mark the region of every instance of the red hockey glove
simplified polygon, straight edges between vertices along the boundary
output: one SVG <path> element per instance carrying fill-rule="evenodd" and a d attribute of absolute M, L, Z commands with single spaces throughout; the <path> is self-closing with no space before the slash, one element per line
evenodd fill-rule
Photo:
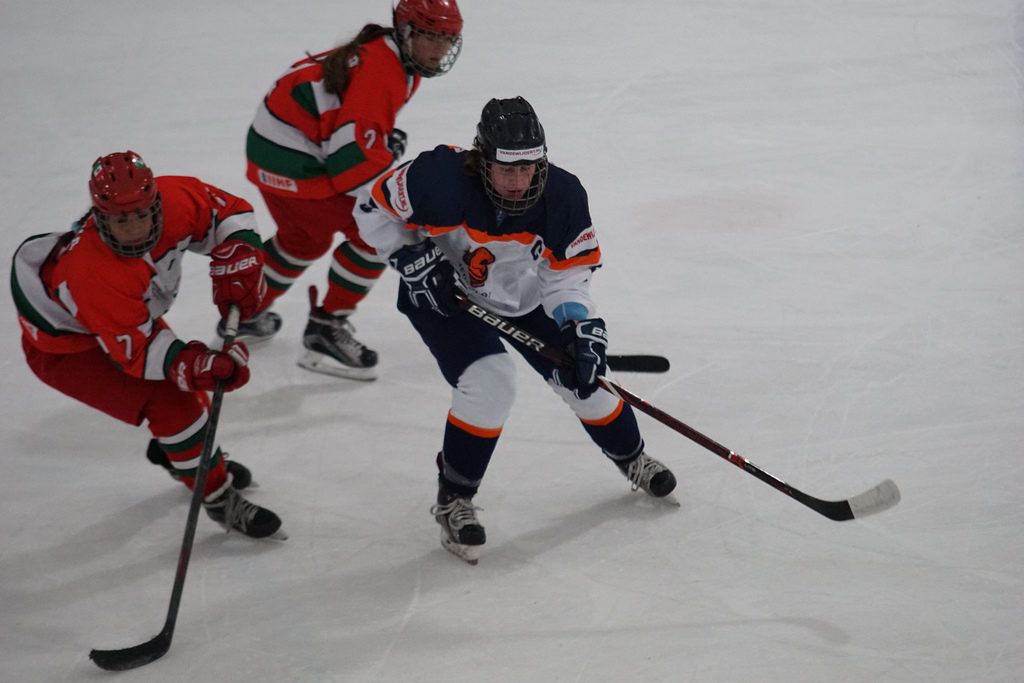
<path fill-rule="evenodd" d="M 262 250 L 240 240 L 229 240 L 215 247 L 211 253 L 210 274 L 212 281 L 213 300 L 223 318 L 227 318 L 229 306 L 236 305 L 240 308 L 241 320 L 248 320 L 260 311 L 267 289 L 266 281 L 263 274 L 263 266 L 264 258 Z"/>
<path fill-rule="evenodd" d="M 246 384 L 251 376 L 248 366 L 249 353 L 244 342 L 234 342 L 222 351 L 211 350 L 201 341 L 191 341 L 179 352 L 172 362 L 167 376 L 183 391 L 212 391 L 218 381 L 225 381 L 225 391 L 232 391 Z"/>

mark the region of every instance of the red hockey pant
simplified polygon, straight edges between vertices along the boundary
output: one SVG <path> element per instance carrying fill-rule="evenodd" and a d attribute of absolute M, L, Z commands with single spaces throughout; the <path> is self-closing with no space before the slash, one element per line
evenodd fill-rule
<path fill-rule="evenodd" d="M 116 367 L 99 347 L 75 354 L 51 354 L 38 350 L 23 336 L 22 345 L 29 367 L 41 381 L 68 396 L 121 421 L 137 426 L 146 421 L 154 438 L 169 437 L 182 433 L 203 419 L 211 404 L 206 392 L 183 392 L 170 380 L 155 381 L 139 379 L 126 374 Z M 224 484 L 226 473 L 222 458 L 217 458 L 206 479 L 204 493 L 215 491 Z M 173 464 L 196 460 L 205 442 L 199 438 L 196 443 L 188 443 L 184 450 L 166 453 Z M 186 476 L 182 479 L 191 488 L 194 479 Z"/>
<path fill-rule="evenodd" d="M 359 236 L 352 212 L 355 200 L 348 195 L 340 194 L 322 199 L 301 199 L 261 191 L 264 201 L 277 226 L 277 233 L 266 242 L 266 260 L 265 271 L 268 283 L 267 306 L 288 290 L 294 282 L 310 265 L 329 251 L 336 235 L 340 232 L 345 238 L 333 252 L 323 308 L 328 312 L 352 312 L 367 294 L 385 269 L 385 265 L 372 249 Z"/>

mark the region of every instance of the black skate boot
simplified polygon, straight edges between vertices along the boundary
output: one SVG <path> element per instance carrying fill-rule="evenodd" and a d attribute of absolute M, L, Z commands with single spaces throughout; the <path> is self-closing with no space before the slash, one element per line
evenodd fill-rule
<path fill-rule="evenodd" d="M 377 353 L 364 345 L 354 337 L 355 329 L 349 321 L 347 315 L 332 315 L 316 304 L 316 287 L 310 287 L 311 310 L 302 340 L 307 352 L 297 361 L 299 366 L 312 371 L 344 378 L 367 381 L 376 379 Z"/>
<path fill-rule="evenodd" d="M 486 540 L 485 530 L 476 517 L 476 511 L 480 509 L 471 502 L 472 497 L 449 490 L 441 483 L 439 487 L 436 505 L 431 507 L 430 511 L 441 528 L 441 543 L 444 548 L 472 565 L 478 562 L 478 547 L 484 544 Z"/>
<path fill-rule="evenodd" d="M 232 475 L 232 487 L 239 491 L 248 488 L 258 488 L 259 486 L 252 478 L 251 471 L 245 466 L 238 462 L 228 459 L 228 453 L 222 453 L 227 472 Z M 160 466 L 167 470 L 171 477 L 180 482 L 182 478 L 178 471 L 174 468 L 166 454 L 155 439 L 151 439 L 147 449 L 147 459 L 152 463 Z"/>
<path fill-rule="evenodd" d="M 259 485 L 252 478 L 251 471 L 245 466 L 232 460 L 227 459 L 227 453 L 223 453 L 226 471 L 232 477 L 232 487 L 237 491 L 244 490 L 250 488 L 259 488 Z"/>
<path fill-rule="evenodd" d="M 235 341 L 243 341 L 249 344 L 258 343 L 270 339 L 281 329 L 283 321 L 280 315 L 270 310 L 266 310 L 249 319 L 240 322 Z M 218 321 L 217 330 L 218 335 L 222 340 L 226 334 L 224 319 Z"/>
<path fill-rule="evenodd" d="M 229 474 L 224 486 L 207 496 L 202 504 L 208 516 L 229 531 L 235 530 L 245 535 L 255 539 L 272 538 L 286 540 L 288 535 L 281 529 L 281 520 L 275 513 L 245 499 L 231 484 L 232 476 Z"/>
<path fill-rule="evenodd" d="M 676 486 L 676 479 L 671 471 L 660 462 L 642 451 L 639 455 L 631 460 L 623 461 L 613 460 L 632 485 L 632 490 L 642 489 L 651 496 L 657 498 L 663 498 L 672 493 Z"/>

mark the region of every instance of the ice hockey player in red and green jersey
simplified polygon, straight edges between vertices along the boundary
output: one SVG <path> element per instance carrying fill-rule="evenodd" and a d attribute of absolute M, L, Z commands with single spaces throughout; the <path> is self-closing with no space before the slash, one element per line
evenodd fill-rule
<path fill-rule="evenodd" d="M 386 268 L 382 259 L 359 236 L 352 215 L 355 192 L 389 168 L 405 151 L 407 135 L 395 126 L 397 113 L 417 90 L 422 80 L 450 71 L 461 49 L 462 18 L 456 0 L 400 0 L 393 10 L 394 28 L 367 23 L 353 40 L 330 51 L 313 55 L 296 63 L 276 81 L 257 109 L 247 140 L 247 178 L 258 187 L 278 230 L 265 244 L 268 305 L 287 291 L 308 267 L 330 250 L 337 232 L 344 238 L 332 254 L 326 294 L 322 305 L 318 305 L 315 289 L 311 289 L 311 311 L 303 339 L 306 350 L 298 362 L 306 369 L 352 379 L 375 380 L 378 355 L 355 338 L 349 318 Z M 276 333 L 283 322 L 277 313 L 268 310 L 242 323 L 243 338 L 264 339 Z"/>
<path fill-rule="evenodd" d="M 89 185 L 93 206 L 69 231 L 36 235 L 23 242 L 14 255 L 10 284 L 22 330 L 22 345 L 29 368 L 44 383 L 66 395 L 122 421 L 138 426 L 146 422 L 153 438 L 146 456 L 191 488 L 204 445 L 210 404 L 208 393 L 221 381 L 230 392 L 249 381 L 248 349 L 238 341 L 217 352 L 200 341 L 181 341 L 163 318 L 179 293 L 183 258 L 188 251 L 210 256 L 214 301 L 223 315 L 234 305 L 248 318 L 260 312 L 266 288 L 261 244 L 250 203 L 191 176 L 155 176 L 139 155 L 129 151 L 105 155 L 94 162 Z M 226 462 L 217 448 L 204 485 L 204 507 L 212 520 L 252 537 L 284 537 L 278 515 L 243 498 L 239 491 L 251 482 L 251 473 L 236 461 Z"/>

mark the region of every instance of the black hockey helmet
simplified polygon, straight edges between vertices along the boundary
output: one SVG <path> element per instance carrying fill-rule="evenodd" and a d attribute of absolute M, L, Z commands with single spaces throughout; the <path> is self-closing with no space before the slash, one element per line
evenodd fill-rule
<path fill-rule="evenodd" d="M 488 196 L 498 209 L 512 215 L 521 214 L 538 202 L 543 193 L 547 176 L 547 151 L 544 130 L 532 106 L 521 96 L 507 99 L 492 99 L 484 106 L 474 142 L 474 147 L 482 156 L 482 179 Z M 524 197 L 512 199 L 504 197 L 494 188 L 491 172 L 494 164 L 511 165 L 535 165 L 535 172 L 530 186 Z"/>

